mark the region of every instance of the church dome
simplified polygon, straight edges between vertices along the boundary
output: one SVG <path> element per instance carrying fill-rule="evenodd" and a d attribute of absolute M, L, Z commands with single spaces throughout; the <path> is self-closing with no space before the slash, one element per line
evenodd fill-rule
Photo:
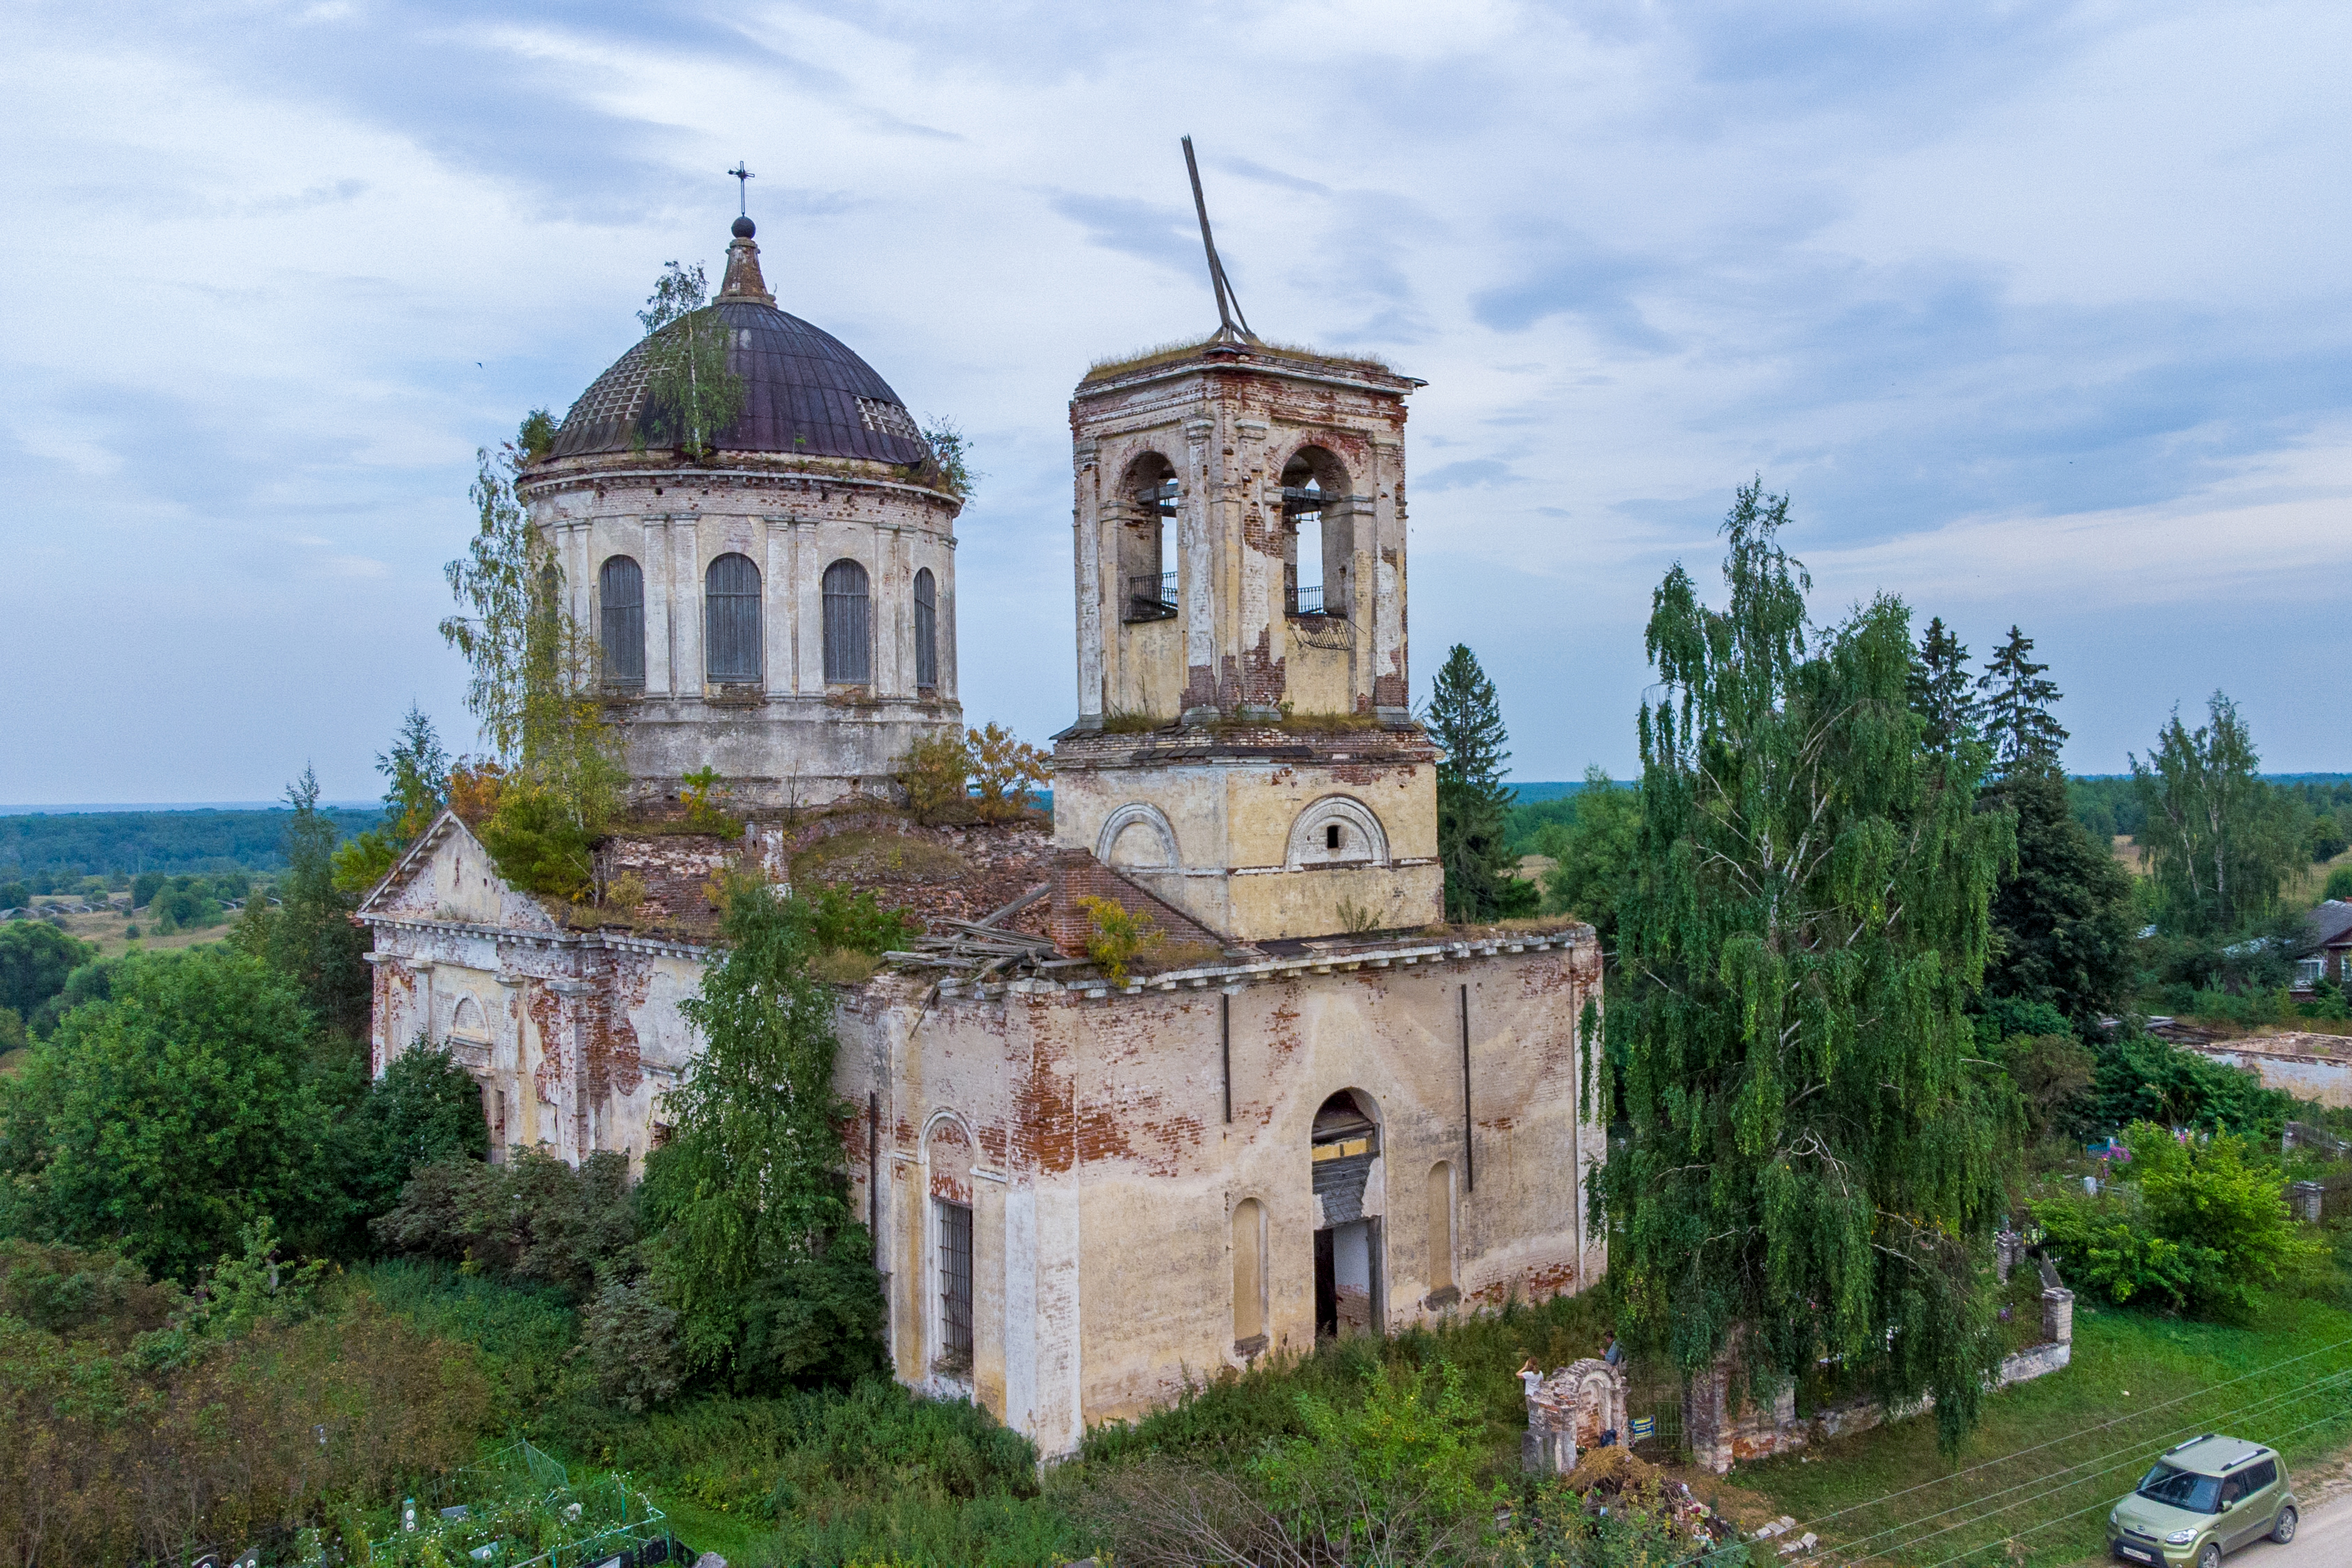
<path fill-rule="evenodd" d="M 853 351 L 822 329 L 776 308 L 761 278 L 750 219 L 738 219 L 721 292 L 712 306 L 730 332 L 728 365 L 744 382 L 741 415 L 713 444 L 720 450 L 871 460 L 893 465 L 920 465 L 933 455 L 914 419 L 888 384 Z M 640 450 L 639 426 L 652 370 L 650 339 L 633 347 L 593 383 L 565 415 L 551 454 L 557 458 Z"/>

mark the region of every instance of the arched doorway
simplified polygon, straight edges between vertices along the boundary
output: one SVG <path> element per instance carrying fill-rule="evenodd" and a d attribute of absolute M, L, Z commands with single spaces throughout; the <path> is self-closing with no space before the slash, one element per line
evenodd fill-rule
<path fill-rule="evenodd" d="M 1316 1331 L 1318 1337 L 1384 1331 L 1381 1218 L 1365 1211 L 1381 1152 L 1376 1104 L 1361 1090 L 1343 1089 L 1328 1097 L 1318 1110 L 1312 1126 L 1311 1172 L 1318 1219 L 1315 1234 Z"/>

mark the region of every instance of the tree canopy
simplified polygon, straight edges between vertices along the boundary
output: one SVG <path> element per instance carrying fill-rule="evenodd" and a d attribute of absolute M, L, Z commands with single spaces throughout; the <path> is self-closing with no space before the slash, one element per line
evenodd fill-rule
<path fill-rule="evenodd" d="M 2208 723 L 2189 731 L 2175 710 L 2146 763 L 2131 755 L 2132 774 L 2147 817 L 2139 840 L 2147 851 L 2162 922 L 2177 935 L 2225 937 L 2245 931 L 2277 909 L 2282 882 L 2303 857 L 2291 802 L 2257 777 L 2259 757 L 2250 731 L 2231 700 L 2217 689 L 2208 702 Z"/>
<path fill-rule="evenodd" d="M 2013 625 L 2006 640 L 1996 652 L 1977 685 L 1984 695 L 1980 710 L 1984 732 L 1993 747 L 1995 770 L 2001 777 L 2026 768 L 2054 767 L 2068 733 L 2050 711 L 2061 696 L 2056 684 L 2046 678 L 2047 665 L 2029 658 L 2034 644 Z"/>
<path fill-rule="evenodd" d="M 1607 1050 L 1621 1067 L 1628 1146 L 1604 1167 L 1600 1183 L 1615 1227 L 1612 1262 L 1628 1336 L 1664 1343 L 1678 1367 L 1696 1373 L 1728 1352 L 1767 1385 L 1835 1354 L 1892 1398 L 1933 1392 L 1948 1441 L 1972 1425 L 1997 1349 L 1977 1285 L 1976 1253 L 1999 1211 L 2003 1087 L 1976 1055 L 1968 1007 L 1991 946 L 1990 897 L 2015 845 L 2009 816 L 1975 810 L 1977 752 L 1931 757 L 1908 694 L 1912 651 L 1906 610 L 1883 595 L 1817 633 L 1806 609 L 1811 579 L 1780 542 L 1789 501 L 1744 486 L 1726 522 L 1727 608 L 1709 609 L 1678 564 L 1656 590 L 1645 646 L 1666 691 L 1638 718 L 1643 767 L 1637 870 L 1618 908 L 1620 965 L 1605 1021 Z"/>
<path fill-rule="evenodd" d="M 1574 915 L 1591 923 L 1606 949 L 1614 949 L 1617 934 L 1617 907 L 1622 892 L 1633 880 L 1642 816 L 1638 790 L 1617 787 L 1604 770 L 1587 768 L 1584 791 L 1573 798 L 1574 815 L 1569 823 L 1546 825 L 1538 840 L 1538 851 L 1553 859 L 1554 867 L 1542 880 L 1544 911 Z"/>

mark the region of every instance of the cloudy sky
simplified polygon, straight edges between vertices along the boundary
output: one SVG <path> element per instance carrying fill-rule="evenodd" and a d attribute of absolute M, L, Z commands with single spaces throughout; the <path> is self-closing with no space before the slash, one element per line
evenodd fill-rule
<path fill-rule="evenodd" d="M 1195 135 L 1227 265 L 1254 325 L 1272 338 L 1379 353 L 1423 379 L 1409 427 L 1416 689 L 1454 640 L 1468 641 L 1499 682 L 1523 780 L 1631 768 L 1649 590 L 1676 558 L 1712 578 L 1717 521 L 1749 474 L 1790 493 L 1822 616 L 1880 588 L 1954 623 L 1980 658 L 2016 622 L 2054 667 L 2075 770 L 2109 772 L 2217 686 L 2240 699 L 2274 770 L 2352 769 L 2343 631 L 2352 557 L 2352 204 L 2347 204 L 2352 9 L 2340 5 L 1476 4 L 1083 5 L 323 4 L 143 6 L 24 0 L 0 66 L 7 398 L 0 405 L 0 802 L 266 797 L 310 760 L 331 797 L 375 794 L 371 762 L 412 697 L 468 742 L 439 567 L 465 541 L 471 456 L 541 404 L 561 411 L 636 334 L 634 314 L 663 261 L 721 258 L 740 157 L 779 303 L 846 340 L 921 414 L 952 416 L 973 436 L 985 482 L 958 529 L 964 704 L 1042 741 L 1074 711 L 1066 395 L 1091 359 L 1213 327 L 1176 138 Z"/>

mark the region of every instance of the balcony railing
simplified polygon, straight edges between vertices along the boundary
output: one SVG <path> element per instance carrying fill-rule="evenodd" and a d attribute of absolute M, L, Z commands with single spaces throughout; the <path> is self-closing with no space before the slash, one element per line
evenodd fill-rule
<path fill-rule="evenodd" d="M 1132 622 L 1173 618 L 1177 613 L 1178 573 L 1168 572 L 1162 574 L 1136 575 L 1129 578 L 1129 599 L 1123 619 Z"/>

